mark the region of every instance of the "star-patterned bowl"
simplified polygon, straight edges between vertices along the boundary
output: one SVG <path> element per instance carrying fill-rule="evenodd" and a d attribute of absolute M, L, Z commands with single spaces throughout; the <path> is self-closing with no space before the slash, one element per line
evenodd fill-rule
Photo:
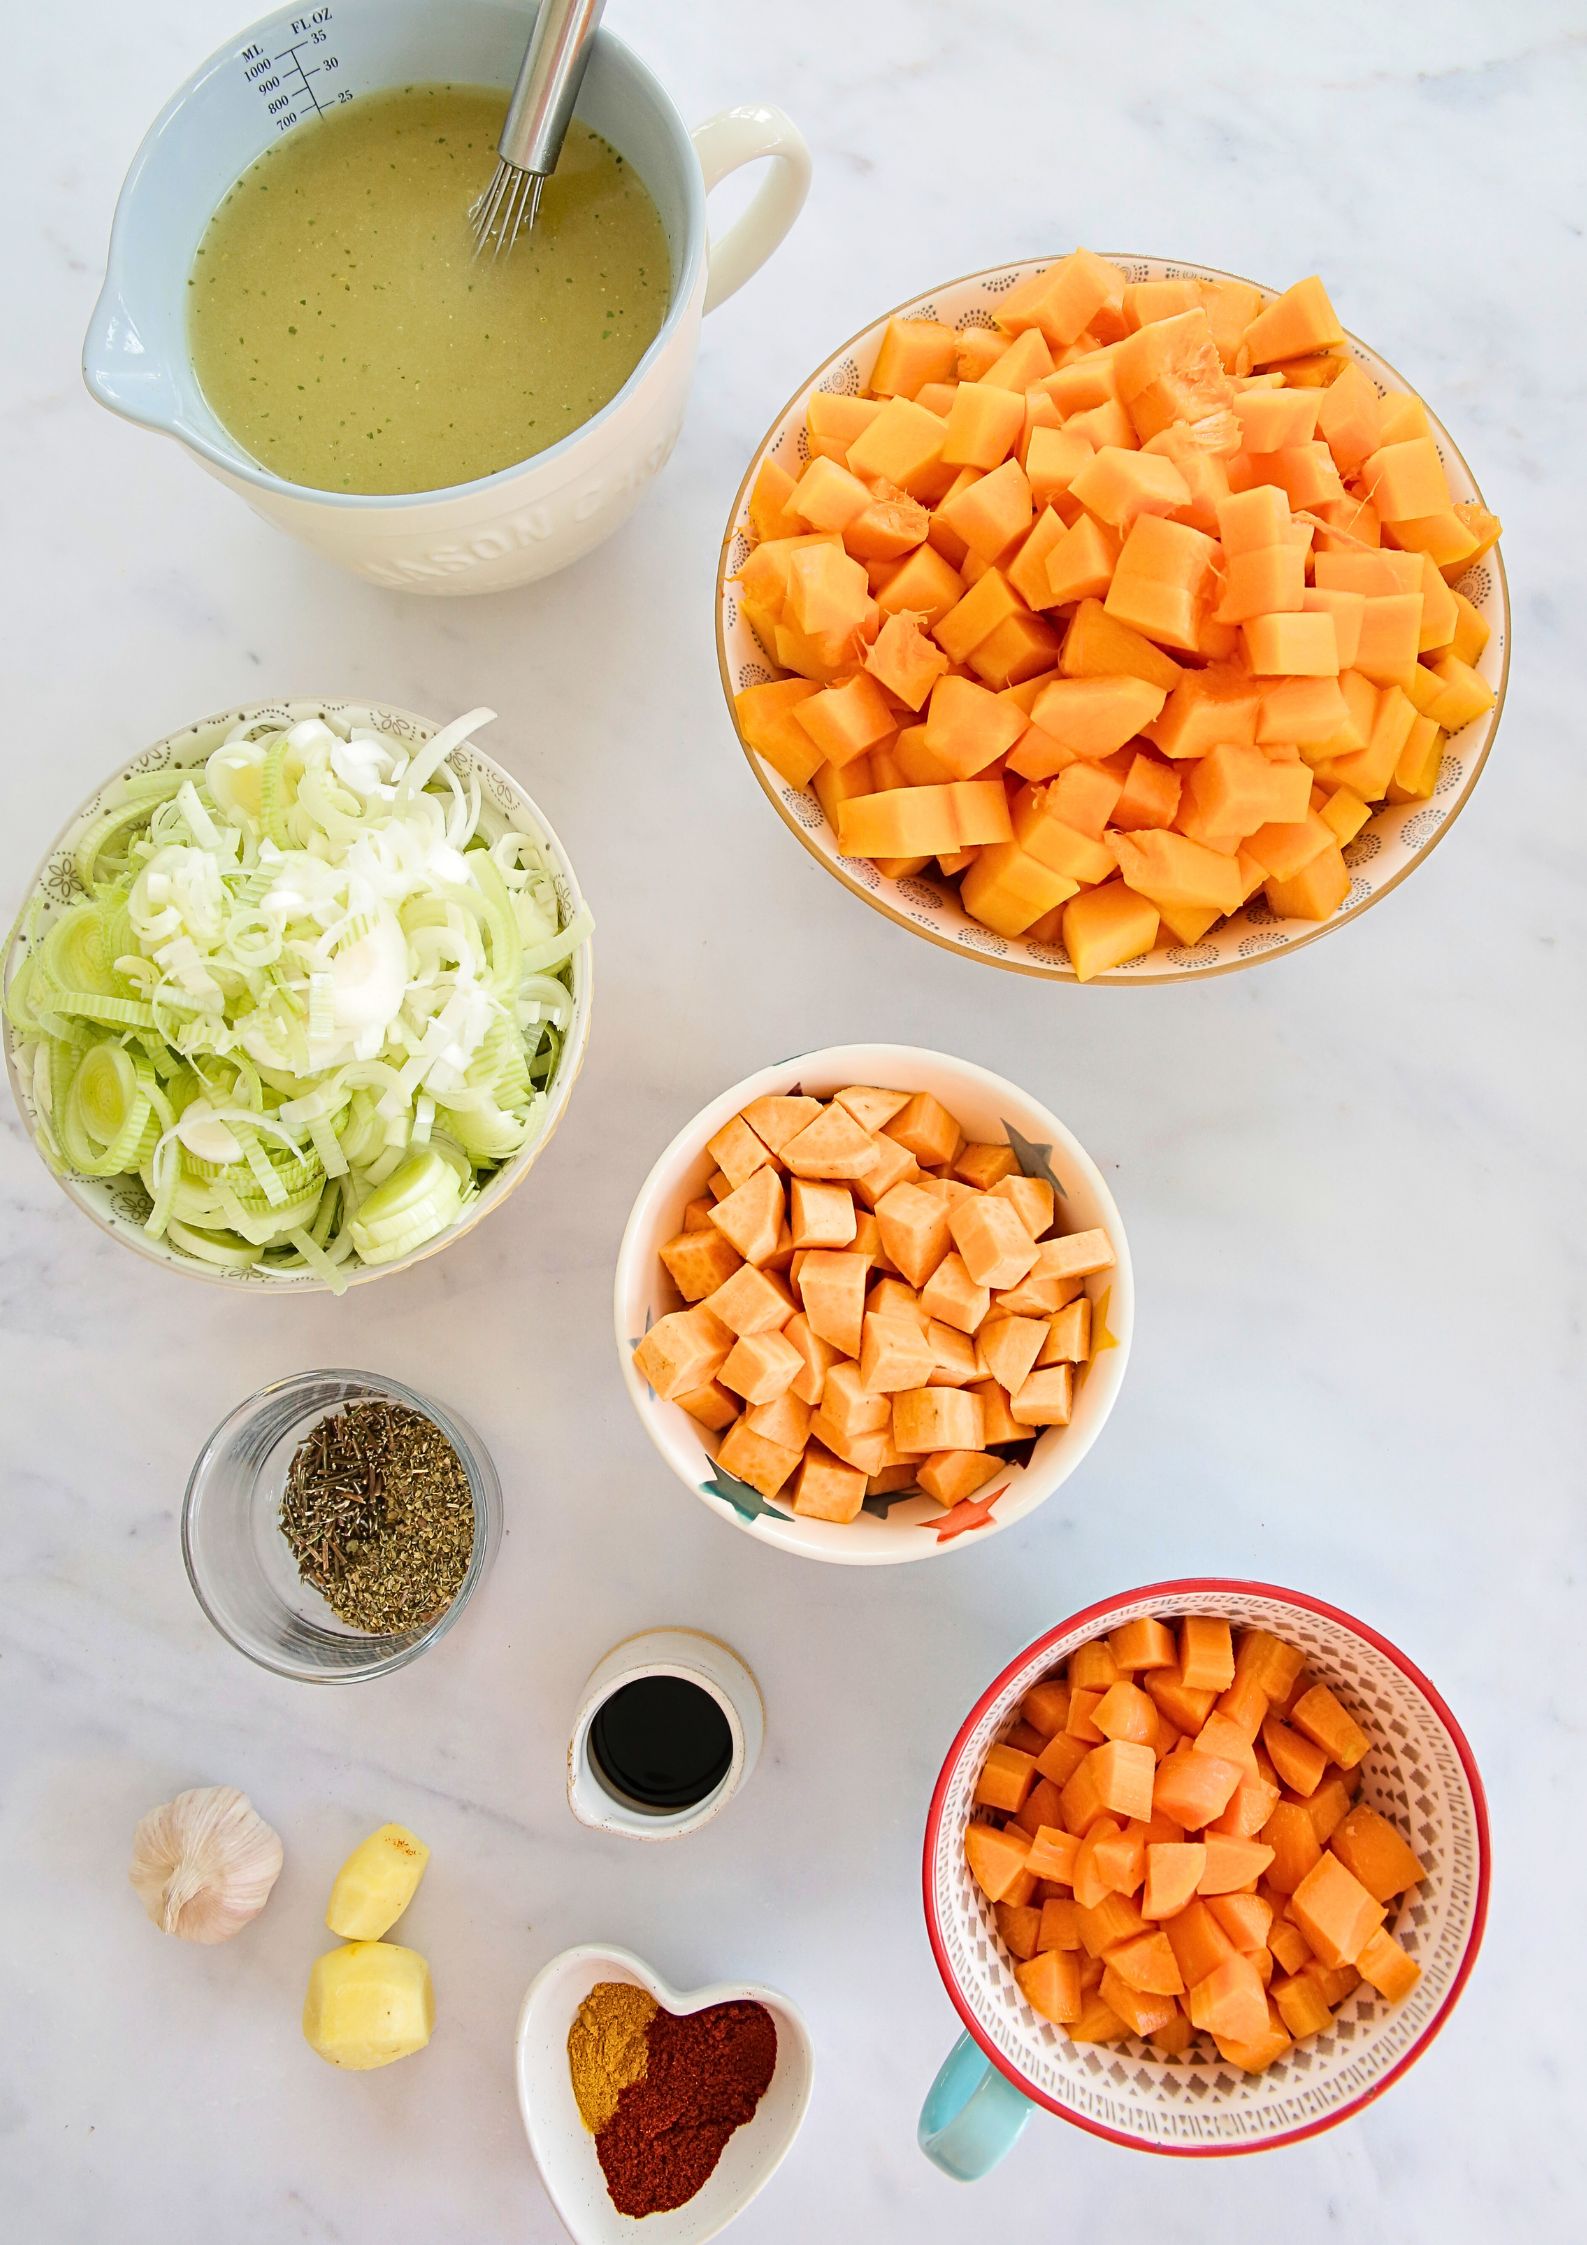
<path fill-rule="evenodd" d="M 1469 1744 L 1435 1687 L 1393 1644 L 1364 1622 L 1304 1594 L 1251 1582 L 1203 1578 L 1160 1583 L 1104 1600 L 1060 1622 L 1019 1655 L 981 1694 L 947 1754 L 929 1810 L 924 1849 L 924 1908 L 934 1956 L 966 2034 L 937 2079 L 922 2115 L 921 2146 L 951 2173 L 970 2180 L 1006 2152 L 1035 2105 L 1114 2143 L 1180 2157 L 1249 2152 L 1299 2140 L 1336 2124 L 1384 2092 L 1426 2048 L 1448 2017 L 1472 1969 L 1482 1937 L 1489 1889 L 1489 1841 L 1483 1788 Z M 1172 1620 L 1189 1612 L 1227 1616 L 1237 1628 L 1263 1628 L 1304 1652 L 1308 1671 L 1340 1696 L 1372 1738 L 1362 1769 L 1362 1797 L 1394 1822 L 1424 1862 L 1426 1877 L 1393 1907 L 1388 1928 L 1422 1968 L 1418 1984 L 1402 2002 L 1389 2004 L 1364 1983 L 1347 1999 L 1330 2028 L 1295 2045 L 1259 2076 L 1245 2076 L 1201 2042 L 1173 2058 L 1138 2040 L 1082 2045 L 1032 2011 L 1014 1979 L 1014 1963 L 964 1860 L 976 1781 L 989 1747 L 1006 1732 L 1025 1693 L 1080 1645 L 1139 1615 Z"/>
<path fill-rule="evenodd" d="M 635 1201 L 619 1252 L 615 1282 L 616 1336 L 628 1391 L 648 1433 L 677 1476 L 718 1515 L 765 1543 L 812 1558 L 845 1564 L 876 1565 L 931 1558 L 959 1550 L 1027 1517 L 1078 1467 L 1114 1407 L 1128 1357 L 1133 1320 L 1133 1281 L 1129 1252 L 1117 1206 L 1097 1167 L 1068 1129 L 1027 1092 L 969 1061 L 920 1047 L 854 1044 L 813 1051 L 762 1070 L 725 1091 L 681 1130 L 656 1163 Z M 713 1437 L 675 1403 L 658 1398 L 635 1367 L 632 1352 L 658 1317 L 684 1306 L 659 1256 L 660 1246 L 683 1228 L 685 1204 L 704 1193 L 713 1165 L 706 1142 L 752 1099 L 801 1091 L 825 1098 L 852 1084 L 932 1093 L 956 1117 L 968 1138 L 1012 1145 L 1022 1170 L 1052 1182 L 1064 1230 L 1105 1229 L 1116 1257 L 1114 1269 L 1087 1283 L 1093 1302 L 1092 1357 L 1076 1387 L 1072 1422 L 1044 1430 L 979 1492 L 946 1510 L 919 1490 L 872 1495 L 854 1522 L 837 1523 L 797 1517 L 788 1487 L 769 1499 L 718 1468 Z"/>

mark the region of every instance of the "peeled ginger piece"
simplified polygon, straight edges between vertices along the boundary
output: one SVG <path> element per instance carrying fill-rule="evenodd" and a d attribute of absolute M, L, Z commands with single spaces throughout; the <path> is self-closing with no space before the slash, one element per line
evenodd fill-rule
<path fill-rule="evenodd" d="M 417 1889 L 429 1858 L 429 1849 L 406 1828 L 388 1822 L 364 1840 L 348 1858 L 335 1878 L 326 1914 L 327 1928 L 347 1942 L 378 1942 L 404 1912 Z"/>
<path fill-rule="evenodd" d="M 327 2062 L 348 2070 L 374 2070 L 416 2052 L 427 2044 L 434 2024 L 434 1999 L 428 1963 L 417 1951 L 373 1939 L 352 1942 L 318 1957 L 311 1969 L 302 2018 L 303 2034 L 313 2049 Z"/>

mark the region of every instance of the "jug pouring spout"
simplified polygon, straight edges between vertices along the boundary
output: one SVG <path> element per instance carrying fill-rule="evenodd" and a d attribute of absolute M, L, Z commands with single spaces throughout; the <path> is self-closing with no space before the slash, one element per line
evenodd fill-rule
<path fill-rule="evenodd" d="M 83 347 L 82 368 L 85 384 L 99 403 L 130 421 L 180 435 L 180 396 L 168 353 L 153 347 L 112 282 L 107 282 L 93 313 Z"/>

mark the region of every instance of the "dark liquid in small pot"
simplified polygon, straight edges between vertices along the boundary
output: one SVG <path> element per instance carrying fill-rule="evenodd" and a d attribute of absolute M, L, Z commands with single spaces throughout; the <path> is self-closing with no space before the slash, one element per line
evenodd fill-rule
<path fill-rule="evenodd" d="M 588 1735 L 592 1764 L 611 1790 L 649 1809 L 675 1812 L 697 1806 L 724 1780 L 731 1764 L 732 1742 L 728 1721 L 719 1703 L 698 1685 L 678 1676 L 643 1677 L 623 1686 L 599 1708 Z"/>

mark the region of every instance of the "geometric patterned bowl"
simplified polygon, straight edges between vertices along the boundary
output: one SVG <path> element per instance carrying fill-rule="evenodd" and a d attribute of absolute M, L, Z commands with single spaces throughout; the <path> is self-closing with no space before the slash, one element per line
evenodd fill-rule
<path fill-rule="evenodd" d="M 1446 2020 L 1474 1964 L 1483 1931 L 1489 1888 L 1488 1826 L 1483 1790 L 1468 1743 L 1433 1685 L 1388 1640 L 1341 1611 L 1297 1592 L 1231 1580 L 1160 1583 L 1092 1606 L 1043 1635 L 987 1688 L 953 1742 L 932 1798 L 924 1848 L 924 1902 L 930 1941 L 949 1995 L 981 2052 L 1026 2098 L 1093 2133 L 1133 2148 L 1186 2156 L 1244 2153 L 1295 2141 L 1335 2125 L 1378 2096 L 1419 2056 Z M 1402 1902 L 1388 1926 L 1422 1968 L 1410 1996 L 1390 2006 L 1363 1982 L 1328 2028 L 1253 2077 L 1195 2050 L 1171 2059 L 1136 2041 L 1078 2046 L 1026 2004 L 987 1905 L 964 1865 L 972 1791 L 987 1748 L 1004 1732 L 1023 1693 L 1078 1645 L 1134 1616 L 1175 1616 L 1203 1611 L 1267 1629 L 1304 1651 L 1308 1669 L 1338 1692 L 1371 1736 L 1360 1796 L 1395 1822 L 1427 1866 L 1427 1879 Z"/>
<path fill-rule="evenodd" d="M 36 934 L 41 941 L 56 917 L 83 899 L 73 863 L 77 842 L 99 815 L 106 791 L 130 774 L 202 763 L 237 723 L 266 719 L 283 725 L 330 713 L 416 747 L 437 731 L 436 722 L 387 705 L 313 698 L 275 699 L 219 712 L 159 741 L 113 773 L 76 812 L 53 841 L 24 893 L 24 905 L 42 899 Z M 488 1176 L 457 1222 L 404 1257 L 382 1265 L 353 1264 L 345 1276 L 356 1287 L 409 1268 L 462 1237 L 508 1196 L 538 1160 L 563 1116 L 588 1043 L 592 989 L 592 942 L 587 938 L 572 960 L 573 1013 L 539 1133 Z M 183 1252 L 167 1238 L 151 1239 L 143 1227 L 151 1203 L 137 1178 L 90 1179 L 51 1170 L 64 1191 L 102 1230 L 161 1266 L 210 1283 L 277 1294 L 327 1291 L 326 1282 L 307 1269 L 219 1268 Z M 509 829 L 530 834 L 546 849 L 565 919 L 578 912 L 582 900 L 571 862 L 547 820 L 517 780 L 470 741 L 455 747 L 446 761 L 462 780 L 475 779 L 480 789 L 480 830 L 494 840 Z M 38 1144 L 32 1086 L 18 1063 L 17 1038 L 7 1022 L 0 1030 L 13 1096 L 28 1133 Z M 0 964 L 0 983 L 9 984 L 29 946 L 29 929 L 20 923 Z"/>
<path fill-rule="evenodd" d="M 1259 897 L 1190 947 L 1173 940 L 1094 979 L 1100 982 L 1156 983 L 1237 970 L 1312 942 L 1358 915 L 1396 886 L 1429 854 L 1469 798 L 1494 737 L 1504 700 L 1510 641 L 1509 604 L 1503 563 L 1496 547 L 1463 580 L 1460 588 L 1481 610 L 1492 635 L 1476 667 L 1495 690 L 1494 706 L 1447 740 L 1432 799 L 1379 809 L 1343 854 L 1354 878 L 1347 897 L 1333 916 L 1322 923 L 1280 918 Z M 889 318 L 918 315 L 941 319 L 960 329 L 993 326 L 1000 296 L 1050 260 L 1036 259 L 964 276 L 893 308 L 837 349 L 785 405 L 748 465 L 724 534 L 718 575 L 717 634 L 719 669 L 731 723 L 735 691 L 779 675 L 741 612 L 733 579 L 751 548 L 748 496 L 763 460 L 773 459 L 797 477 L 808 454 L 804 421 L 813 391 L 853 395 L 866 385 Z M 1004 969 L 1051 980 L 1074 979 L 1063 945 L 995 934 L 963 911 L 955 884 L 923 876 L 888 879 L 868 860 L 839 856 L 835 833 L 812 790 L 791 785 L 739 736 L 744 755 L 783 823 L 837 881 L 900 926 L 946 950 Z M 1473 474 L 1443 426 L 1428 412 L 1455 500 L 1481 499 Z M 1117 256 L 1130 278 L 1233 277 L 1184 261 Z M 1384 394 L 1413 390 L 1405 378 L 1352 335 L 1346 345 Z"/>
<path fill-rule="evenodd" d="M 677 1134 L 639 1190 L 619 1251 L 613 1290 L 617 1346 L 629 1395 L 650 1437 L 681 1481 L 712 1510 L 757 1539 L 810 1558 L 851 1565 L 877 1565 L 931 1558 L 963 1549 L 1027 1517 L 1076 1469 L 1101 1431 L 1121 1387 L 1133 1329 L 1133 1278 L 1127 1242 L 1114 1198 L 1096 1165 L 1060 1121 L 1022 1089 L 969 1061 L 919 1047 L 852 1044 L 806 1053 L 761 1071 L 726 1090 Z M 683 1305 L 659 1257 L 659 1247 L 682 1228 L 686 1202 L 704 1192 L 713 1165 L 705 1142 L 755 1097 L 803 1091 L 823 1098 L 854 1084 L 929 1092 L 955 1116 L 969 1139 L 1011 1144 L 1025 1173 L 1042 1176 L 1054 1186 L 1065 1231 L 1103 1228 L 1114 1250 L 1114 1268 L 1087 1282 L 1093 1303 L 1093 1356 L 1076 1388 L 1071 1422 L 1048 1428 L 979 1491 L 945 1511 L 924 1493 L 896 1492 L 868 1497 L 860 1514 L 847 1524 L 798 1517 L 786 1488 L 771 1500 L 721 1470 L 699 1422 L 652 1390 L 634 1365 L 633 1350 L 655 1319 Z"/>

